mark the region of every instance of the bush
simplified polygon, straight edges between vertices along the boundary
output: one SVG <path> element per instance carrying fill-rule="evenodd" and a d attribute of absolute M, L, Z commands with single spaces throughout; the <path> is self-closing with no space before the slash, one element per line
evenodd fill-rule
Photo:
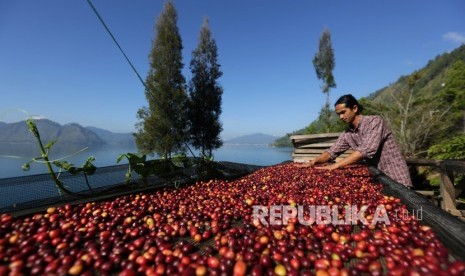
<path fill-rule="evenodd" d="M 435 159 L 443 160 L 448 159 L 465 159 L 465 135 L 461 135 L 451 139 L 435 145 L 431 146 L 428 150 L 428 158 Z"/>

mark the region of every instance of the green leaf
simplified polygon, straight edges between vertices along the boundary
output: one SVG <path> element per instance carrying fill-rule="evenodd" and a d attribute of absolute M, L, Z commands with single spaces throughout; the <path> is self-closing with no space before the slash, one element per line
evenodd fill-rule
<path fill-rule="evenodd" d="M 33 161 L 29 161 L 29 162 L 23 164 L 22 166 L 22 170 L 25 171 L 29 171 L 30 169 L 30 163 Z"/>
<path fill-rule="evenodd" d="M 119 162 L 123 161 L 121 160 L 127 156 L 125 154 L 122 154 L 118 155 L 116 162 L 117 163 L 121 163 Z"/>
<path fill-rule="evenodd" d="M 95 159 L 93 156 L 90 156 L 86 161 L 84 165 L 81 167 L 85 174 L 90 175 L 92 175 L 96 170 L 97 168 L 91 163 L 96 160 Z"/>
<path fill-rule="evenodd" d="M 73 169 L 73 164 L 70 163 L 66 161 L 61 162 L 59 161 L 53 161 L 53 164 L 59 168 L 63 169 L 64 170 L 69 171 Z"/>
<path fill-rule="evenodd" d="M 56 139 L 51 141 L 50 141 L 45 145 L 45 149 L 48 150 L 50 150 L 53 145 L 59 140 Z"/>

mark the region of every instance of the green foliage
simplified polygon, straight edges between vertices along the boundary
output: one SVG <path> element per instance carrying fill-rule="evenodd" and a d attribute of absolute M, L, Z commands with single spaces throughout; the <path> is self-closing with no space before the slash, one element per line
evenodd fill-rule
<path fill-rule="evenodd" d="M 137 173 L 142 179 L 145 183 L 146 182 L 148 177 L 153 174 L 154 174 L 154 171 L 150 163 L 146 162 L 146 158 L 147 156 L 145 154 L 141 155 L 133 153 L 125 153 L 119 155 L 116 162 L 119 163 L 125 158 L 128 160 L 128 169 L 126 175 L 125 174 L 126 179 L 126 183 L 130 183 L 132 179 L 132 173 L 133 171 Z"/>
<path fill-rule="evenodd" d="M 293 147 L 292 140 L 291 142 L 290 136 L 295 135 L 303 134 L 304 133 L 304 129 L 300 129 L 302 130 L 295 131 L 291 133 L 287 133 L 286 135 L 275 140 L 272 144 L 272 146 L 277 147 Z"/>
<path fill-rule="evenodd" d="M 453 53 L 447 53 L 437 56 L 434 60 L 430 60 L 425 69 L 424 75 L 423 79 L 419 80 L 418 85 L 420 87 L 426 87 L 444 74 L 444 70 L 451 67 L 455 63 L 458 61 L 465 61 L 465 45 L 462 46 L 453 51 Z M 439 83 L 440 86 L 443 83 Z"/>
<path fill-rule="evenodd" d="M 449 109 L 442 106 L 440 102 L 436 101 L 434 97 L 419 92 L 418 84 L 424 77 L 425 70 L 421 70 L 415 72 L 408 77 L 402 78 L 402 82 L 393 85 L 378 97 L 383 97 L 382 101 L 375 100 L 371 101 L 365 99 L 362 101 L 365 108 L 368 113 L 381 115 L 390 126 L 394 136 L 397 141 L 401 151 L 406 157 L 424 157 L 427 149 L 435 137 L 442 134 L 450 125 L 444 119 L 447 114 Z"/>
<path fill-rule="evenodd" d="M 465 130 L 465 61 L 460 60 L 455 62 L 451 67 L 446 73 L 445 79 L 443 83 L 443 88 L 440 92 L 438 97 L 441 102 L 443 102 L 443 105 L 452 108 L 447 119 L 453 122 L 455 132 L 460 132 Z"/>
<path fill-rule="evenodd" d="M 182 167 L 184 167 L 185 166 L 188 159 L 186 155 L 187 154 L 181 153 L 174 155 L 171 160 L 175 166 Z"/>
<path fill-rule="evenodd" d="M 453 138 L 431 146 L 428 150 L 428 158 L 435 159 L 443 160 L 448 159 L 465 159 L 465 135 L 460 135 Z"/>
<path fill-rule="evenodd" d="M 322 133 L 339 132 L 344 131 L 347 127 L 347 125 L 341 121 L 335 112 L 332 112 L 323 107 L 320 111 L 318 119 L 314 121 L 305 129 L 304 134 L 313 134 Z"/>
<path fill-rule="evenodd" d="M 93 156 L 89 157 L 83 166 L 79 167 L 74 167 L 73 164 L 69 163 L 66 161 L 55 160 L 51 161 L 49 157 L 50 150 L 57 141 L 58 140 L 54 140 L 50 141 L 44 146 L 41 138 L 40 133 L 33 119 L 29 117 L 26 122 L 28 129 L 34 136 L 38 144 L 40 149 L 41 155 L 40 157 L 33 158 L 22 166 L 22 169 L 26 171 L 30 169 L 30 164 L 34 162 L 38 162 L 43 163 L 46 165 L 48 172 L 55 184 L 58 189 L 59 193 L 63 192 L 67 194 L 74 194 L 74 193 L 65 188 L 64 184 L 59 179 L 59 174 L 57 175 L 53 169 L 52 164 L 56 166 L 60 169 L 60 173 L 63 170 L 67 171 L 74 175 L 78 174 L 83 173 L 89 190 L 91 190 L 90 186 L 88 182 L 87 175 L 91 175 L 95 172 L 96 168 L 92 163 L 95 159 Z"/>
<path fill-rule="evenodd" d="M 460 111 L 465 109 L 465 62 L 460 60 L 453 64 L 449 71 L 447 72 L 444 84 L 444 87 L 441 91 L 440 96 L 448 105 L 452 105 L 455 110 L 460 110 Z"/>
<path fill-rule="evenodd" d="M 91 175 L 95 172 L 97 168 L 91 163 L 95 161 L 95 157 L 91 156 L 89 157 L 88 157 L 85 163 L 80 167 L 75 167 L 73 164 L 66 161 L 53 161 L 53 164 L 59 168 L 63 170 L 67 171 L 72 174 L 75 175 L 82 173 L 85 175 Z"/>
<path fill-rule="evenodd" d="M 328 29 L 325 29 L 319 41 L 319 49 L 313 58 L 313 62 L 318 79 L 323 80 L 322 89 L 324 93 L 329 93 L 330 88 L 336 87 L 335 79 L 332 73 L 335 66 L 334 53 L 331 40 L 331 35 Z"/>
<path fill-rule="evenodd" d="M 204 162 L 212 162 L 214 161 L 214 157 L 213 154 L 211 154 L 208 156 L 203 153 L 201 153 L 201 156 L 200 156 Z"/>
<path fill-rule="evenodd" d="M 200 31 L 199 44 L 192 54 L 192 59 L 190 63 L 190 69 L 192 73 L 192 78 L 189 84 L 189 103 L 187 112 L 189 125 L 190 142 L 196 149 L 200 149 L 202 157 L 208 159 L 213 159 L 212 151 L 222 146 L 223 143 L 220 137 L 222 127 L 220 119 L 223 88 L 216 82 L 222 75 L 217 59 L 217 48 L 215 40 L 212 37 L 208 24 L 208 20 L 206 18 Z"/>
<path fill-rule="evenodd" d="M 319 48 L 313 59 L 313 63 L 316 73 L 317 77 L 322 81 L 322 85 L 321 85 L 323 93 L 326 94 L 326 101 L 324 106 L 320 113 L 319 119 L 323 121 L 324 128 L 324 132 L 331 133 L 331 114 L 329 98 L 329 93 L 330 89 L 336 87 L 335 79 L 332 72 L 335 66 L 334 52 L 332 46 L 331 35 L 328 29 L 325 29 L 320 39 L 319 44 Z"/>
<path fill-rule="evenodd" d="M 363 106 L 363 114 L 366 115 L 375 115 L 379 114 L 379 107 L 381 107 L 381 105 L 376 105 L 376 103 L 372 101 L 368 98 L 364 97 L 358 99 L 359 104 Z"/>
<path fill-rule="evenodd" d="M 136 142 L 139 151 L 146 154 L 155 152 L 165 159 L 170 158 L 172 152 L 185 151 L 184 146 L 187 140 L 187 121 L 185 112 L 187 103 L 186 82 L 181 72 L 183 67 L 182 58 L 182 43 L 177 24 L 177 14 L 174 5 L 171 1 L 165 4 L 164 9 L 157 21 L 156 26 L 157 33 L 150 56 L 150 67 L 146 81 L 147 87 L 145 93 L 148 103 L 148 107 L 140 108 L 137 114 L 139 121 L 136 125 L 137 133 L 135 134 Z"/>

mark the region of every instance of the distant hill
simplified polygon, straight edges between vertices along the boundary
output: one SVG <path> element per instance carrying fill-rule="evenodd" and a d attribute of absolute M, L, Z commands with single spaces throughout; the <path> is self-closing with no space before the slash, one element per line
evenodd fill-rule
<path fill-rule="evenodd" d="M 90 126 L 85 128 L 95 133 L 96 134 L 108 144 L 111 145 L 126 147 L 134 147 L 136 146 L 134 137 L 132 133 L 116 133 L 103 129 L 95 127 Z"/>
<path fill-rule="evenodd" d="M 129 146 L 135 145 L 131 133 L 115 133 L 102 129 L 91 127 L 83 127 L 76 123 L 72 123 L 61 125 L 48 119 L 34 120 L 41 136 L 42 141 L 44 145 L 49 142 L 56 139 L 57 141 L 51 150 L 54 152 L 66 151 L 66 152 L 78 150 L 86 147 L 93 148 L 97 148 L 106 145 Z M 26 123 L 23 120 L 22 122 L 8 123 L 0 122 L 0 154 L 37 154 L 39 149 L 37 143 L 32 135 L 28 130 Z"/>
<path fill-rule="evenodd" d="M 254 134 L 246 135 L 238 137 L 228 140 L 223 143 L 227 144 L 255 144 L 270 145 L 279 137 L 261 133 L 256 133 Z"/>

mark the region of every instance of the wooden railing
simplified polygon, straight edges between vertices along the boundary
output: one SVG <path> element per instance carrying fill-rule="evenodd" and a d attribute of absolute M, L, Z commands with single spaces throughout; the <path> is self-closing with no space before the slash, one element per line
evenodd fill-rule
<path fill-rule="evenodd" d="M 465 188 L 464 180 L 461 185 L 454 185 L 455 175 L 465 174 L 465 161 L 455 160 L 443 160 L 411 159 L 406 159 L 408 166 L 422 167 L 427 166 L 437 170 L 440 174 L 441 181 L 439 187 L 439 196 L 435 196 L 433 192 L 429 191 L 416 191 L 424 195 L 432 197 L 439 202 L 441 208 L 455 216 L 465 219 L 465 210 L 458 209 L 457 198 Z M 341 133 L 325 133 L 327 134 L 295 135 L 289 137 L 292 141 L 294 148 L 292 155 L 294 162 L 304 162 L 313 159 L 334 144 Z M 353 151 L 348 150 L 338 158 L 344 158 Z"/>
<path fill-rule="evenodd" d="M 407 164 L 410 166 L 420 167 L 418 166 L 426 167 L 424 166 L 430 167 L 436 170 L 440 173 L 439 197 L 436 198 L 440 203 L 441 208 L 455 216 L 465 218 L 465 210 L 459 209 L 457 200 L 459 195 L 462 193 L 465 188 L 465 181 L 461 181 L 458 185 L 454 185 L 456 176 L 465 174 L 465 161 L 459 160 L 443 160 L 411 159 L 407 159 Z"/>

